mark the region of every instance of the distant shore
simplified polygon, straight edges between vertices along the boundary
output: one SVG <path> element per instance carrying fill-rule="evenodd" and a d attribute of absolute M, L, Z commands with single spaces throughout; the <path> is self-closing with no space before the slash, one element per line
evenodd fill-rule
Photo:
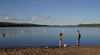
<path fill-rule="evenodd" d="M 0 27 L 32 27 L 39 26 L 39 27 L 43 26 L 52 27 L 53 26 L 53 27 L 57 26 L 55 27 L 64 26 L 100 26 L 100 22 L 99 24 L 83 24 L 73 25 L 48 25 L 36 24 L 24 23 L 19 23 L 7 22 L 0 22 Z"/>
<path fill-rule="evenodd" d="M 69 46 L 65 47 L 61 46 L 63 47 L 55 46 L 19 46 L 5 47 L 0 47 L 0 55 L 100 55 L 100 45 L 86 46 L 82 46 L 84 45 L 80 46 Z"/>

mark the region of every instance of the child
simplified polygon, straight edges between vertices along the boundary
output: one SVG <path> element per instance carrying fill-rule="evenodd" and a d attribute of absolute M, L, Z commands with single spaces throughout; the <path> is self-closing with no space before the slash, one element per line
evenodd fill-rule
<path fill-rule="evenodd" d="M 77 30 L 77 46 L 79 46 L 81 34 L 80 35 L 79 30 Z"/>
<path fill-rule="evenodd" d="M 61 46 L 62 38 L 62 33 L 60 33 L 59 40 L 60 44 L 59 42 L 59 46 Z"/>

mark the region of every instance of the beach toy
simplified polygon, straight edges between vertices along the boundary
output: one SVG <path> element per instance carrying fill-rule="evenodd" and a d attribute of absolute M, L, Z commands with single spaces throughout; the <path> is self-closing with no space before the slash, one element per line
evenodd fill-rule
<path fill-rule="evenodd" d="M 66 45 L 68 44 L 64 44 L 64 47 L 68 46 Z"/>
<path fill-rule="evenodd" d="M 3 36 L 5 36 L 5 33 L 3 33 Z"/>

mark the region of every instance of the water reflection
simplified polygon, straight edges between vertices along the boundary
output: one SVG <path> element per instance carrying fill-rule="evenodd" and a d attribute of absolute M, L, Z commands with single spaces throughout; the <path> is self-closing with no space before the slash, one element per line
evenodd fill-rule
<path fill-rule="evenodd" d="M 35 35 L 37 34 L 33 33 L 33 37 L 37 36 Z"/>
<path fill-rule="evenodd" d="M 36 32 L 35 29 L 32 29 L 33 33 L 32 34 L 34 38 L 36 36 Z"/>
<path fill-rule="evenodd" d="M 48 37 L 48 31 L 45 31 L 44 29 L 44 37 Z"/>
<path fill-rule="evenodd" d="M 44 32 L 45 34 L 45 29 Z"/>
<path fill-rule="evenodd" d="M 63 33 L 65 30 L 66 29 L 63 29 Z"/>
<path fill-rule="evenodd" d="M 21 34 L 23 34 L 23 30 L 22 29 Z"/>

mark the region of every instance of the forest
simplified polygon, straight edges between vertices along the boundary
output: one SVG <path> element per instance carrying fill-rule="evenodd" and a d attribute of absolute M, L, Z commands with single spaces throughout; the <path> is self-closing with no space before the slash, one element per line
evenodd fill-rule
<path fill-rule="evenodd" d="M 33 26 L 31 27 L 36 26 L 60 26 L 58 25 L 43 25 L 35 24 L 23 23 L 19 23 L 7 22 L 0 22 L 0 27 L 29 27 Z M 100 26 L 100 24 L 94 24 L 96 23 L 92 24 L 84 24 L 72 25 L 64 25 L 67 26 Z"/>
<path fill-rule="evenodd" d="M 94 24 L 96 23 L 92 24 L 79 24 L 76 26 L 100 26 L 100 24 Z"/>
<path fill-rule="evenodd" d="M 44 25 L 34 24 L 22 23 L 18 23 L 6 22 L 0 22 L 0 27 L 23 27 L 30 26 L 28 27 L 33 26 L 47 26 L 49 25 Z"/>

